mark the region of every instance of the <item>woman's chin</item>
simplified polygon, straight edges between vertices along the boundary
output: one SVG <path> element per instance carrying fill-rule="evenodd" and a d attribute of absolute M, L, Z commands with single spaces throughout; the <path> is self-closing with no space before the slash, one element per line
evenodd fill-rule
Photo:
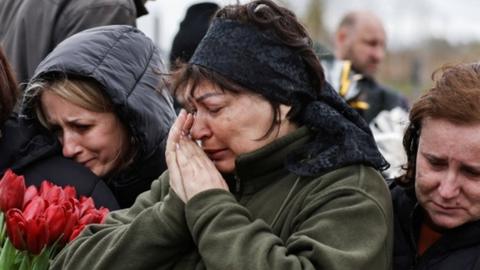
<path fill-rule="evenodd" d="M 229 160 L 214 160 L 213 162 L 215 166 L 219 172 L 227 174 L 229 173 L 233 173 L 235 168 L 234 161 L 227 159 Z"/>

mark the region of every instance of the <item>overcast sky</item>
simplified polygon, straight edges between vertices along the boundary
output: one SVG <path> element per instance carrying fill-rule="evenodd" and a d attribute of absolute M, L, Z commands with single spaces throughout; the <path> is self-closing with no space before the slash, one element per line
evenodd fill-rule
<path fill-rule="evenodd" d="M 324 14 L 326 27 L 329 31 L 333 31 L 341 16 L 346 12 L 352 9 L 365 9 L 375 12 L 384 22 L 388 37 L 388 47 L 392 49 L 411 46 L 428 37 L 443 37 L 453 43 L 466 42 L 473 40 L 480 40 L 480 0 L 457 0 L 453 1 L 447 0 L 324 0 L 326 5 Z M 187 8 L 194 3 L 203 2 L 198 0 L 157 0 L 146 3 L 151 14 L 139 18 L 138 25 L 147 35 L 153 38 L 164 52 L 168 52 L 173 38 L 185 14 Z M 283 0 L 300 16 L 305 12 L 306 4 L 311 0 Z M 235 0 L 210 0 L 221 5 L 235 3 Z M 158 24 L 158 33 L 155 34 L 154 24 Z M 248 1 L 239 1 L 243 3 Z"/>

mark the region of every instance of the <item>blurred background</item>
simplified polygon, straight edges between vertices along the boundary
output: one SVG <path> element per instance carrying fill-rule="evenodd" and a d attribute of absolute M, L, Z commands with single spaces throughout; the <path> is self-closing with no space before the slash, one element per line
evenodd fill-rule
<path fill-rule="evenodd" d="M 477 61 L 480 56 L 480 31 L 478 15 L 480 8 L 480 1 L 474 0 L 441 1 L 435 0 L 412 0 L 408 1 L 396 0 L 282 0 L 277 2 L 293 10 L 306 26 L 314 40 L 324 44 L 327 48 L 331 48 L 334 31 L 341 17 L 347 12 L 353 9 L 369 10 L 375 13 L 382 19 L 387 35 L 387 56 L 380 70 L 378 78 L 380 82 L 390 86 L 405 94 L 411 101 L 431 86 L 431 73 L 441 65 Z M 170 49 L 172 41 L 185 15 L 186 9 L 192 4 L 205 1 L 193 0 L 183 0 L 177 1 L 157 0 L 148 2 L 147 7 L 150 14 L 138 19 L 138 27 L 154 40 L 161 49 L 166 59 Z M 238 2 L 233 0 L 209 0 L 222 6 Z M 238 1 L 242 4 L 249 1 Z"/>

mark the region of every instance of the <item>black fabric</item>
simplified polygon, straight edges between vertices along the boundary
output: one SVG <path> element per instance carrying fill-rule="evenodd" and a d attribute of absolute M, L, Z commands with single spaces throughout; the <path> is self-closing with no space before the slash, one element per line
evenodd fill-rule
<path fill-rule="evenodd" d="M 101 84 L 106 94 L 110 97 L 120 119 L 131 132 L 135 146 L 138 152 L 134 161 L 129 167 L 105 180 L 113 191 L 117 198 L 122 208 L 131 206 L 138 194 L 149 189 L 151 182 L 155 179 L 166 169 L 164 155 L 166 138 L 170 127 L 176 116 L 171 95 L 162 87 L 160 72 L 165 72 L 161 61 L 159 51 L 152 41 L 135 27 L 117 25 L 93 28 L 76 34 L 58 45 L 38 67 L 32 80 L 48 80 L 58 74 L 74 75 L 93 79 Z M 29 94 L 27 92 L 23 107 L 23 112 L 27 118 L 35 118 L 31 105 L 32 101 L 28 99 Z M 130 188 L 130 192 L 123 192 Z"/>
<path fill-rule="evenodd" d="M 300 125 L 305 125 L 315 131 L 314 139 L 301 150 L 294 155 L 289 157 L 287 166 L 290 171 L 299 175 L 306 176 L 315 175 L 353 164 L 361 163 L 372 166 L 378 169 L 384 169 L 389 166 L 379 152 L 366 122 L 338 96 L 328 83 L 324 84 L 320 92 L 314 89 L 306 64 L 297 52 L 282 44 L 272 32 L 262 31 L 252 25 L 217 18 L 213 21 L 211 26 L 192 57 L 190 63 L 202 66 L 218 73 L 253 91 L 261 94 L 270 100 L 289 105 L 304 104 L 306 100 L 310 101 L 304 107 L 298 120 Z"/>
<path fill-rule="evenodd" d="M 363 116 L 365 120 L 369 123 L 381 112 L 385 110 L 389 111 L 396 107 L 399 107 L 407 111 L 409 110 L 408 100 L 404 97 L 395 91 L 377 83 L 374 79 L 366 76 L 357 82 L 357 85 L 360 90 L 360 93 L 357 100 L 365 101 L 370 107 L 366 110 L 359 110 L 359 113 Z"/>
<path fill-rule="evenodd" d="M 184 62 L 188 62 L 193 54 L 197 46 L 206 33 L 213 15 L 219 8 L 218 4 L 207 2 L 195 4 L 189 7 L 183 20 L 180 25 L 179 30 L 175 36 L 173 41 L 170 53 L 170 63 L 173 64 L 178 59 Z"/>
<path fill-rule="evenodd" d="M 145 6 L 145 2 L 148 0 L 134 0 L 135 7 L 136 9 L 136 13 L 137 17 L 139 17 L 148 14 L 148 11 Z"/>
<path fill-rule="evenodd" d="M 115 211 L 120 208 L 112 192 L 103 181 L 96 176 L 88 169 L 73 161 L 62 156 L 60 146 L 57 141 L 35 122 L 28 121 L 12 116 L 4 125 L 1 130 L 2 136 L 0 140 L 0 174 L 2 175 L 9 167 L 16 173 L 24 176 L 27 185 L 36 185 L 38 188 L 43 180 L 48 180 L 57 185 L 62 186 L 70 185 L 76 188 L 78 195 L 91 196 L 94 200 L 96 206 L 103 206 Z"/>
<path fill-rule="evenodd" d="M 0 5 L 0 41 L 6 55 L 15 72 L 17 79 L 23 89 L 32 77 L 37 66 L 60 42 L 72 35 L 86 29 L 103 25 L 113 25 L 122 24 L 136 26 L 136 15 L 142 13 L 143 3 L 138 3 L 137 11 L 133 0 L 39 0 L 1 0 Z"/>
<path fill-rule="evenodd" d="M 457 228 L 445 231 L 443 236 L 435 243 L 421 256 L 417 258 L 417 243 L 419 236 L 419 232 L 424 213 L 423 209 L 417 204 L 413 189 L 405 189 L 392 183 L 391 189 L 394 211 L 394 241 L 393 270 L 402 270 L 406 269 L 419 270 L 450 270 L 454 269 L 471 270 L 476 270 L 480 269 L 480 221 L 465 224 Z"/>
<path fill-rule="evenodd" d="M 253 91 L 259 91 L 270 100 L 275 100 L 285 104 L 290 104 L 294 95 L 303 95 L 313 99 L 317 99 L 313 86 L 305 64 L 299 54 L 284 45 L 273 33 L 260 31 L 255 26 L 228 20 L 216 18 L 212 22 L 207 33 L 200 43 L 191 59 L 190 63 L 202 66 L 221 74 Z"/>

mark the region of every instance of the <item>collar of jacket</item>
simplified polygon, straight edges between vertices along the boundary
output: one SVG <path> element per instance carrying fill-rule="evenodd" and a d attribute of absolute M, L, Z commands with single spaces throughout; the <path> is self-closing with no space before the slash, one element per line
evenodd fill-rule
<path fill-rule="evenodd" d="M 311 139 L 311 131 L 306 127 L 300 127 L 300 128 L 287 135 L 272 142 L 252 152 L 241 155 L 237 157 L 236 162 L 235 179 L 237 188 L 240 182 L 240 192 L 244 194 L 253 193 L 272 182 L 277 180 L 289 173 L 285 165 L 288 154 L 298 149 Z"/>
<path fill-rule="evenodd" d="M 475 221 L 467 223 L 455 228 L 444 231 L 442 237 L 428 249 L 423 255 L 418 258 L 417 266 L 429 263 L 432 258 L 442 258 L 453 251 L 475 245 L 480 245 L 480 221 Z M 420 228 L 425 212 L 423 208 L 419 205 L 415 196 L 411 197 L 412 188 L 396 187 L 399 189 L 395 192 L 402 192 L 395 208 L 395 214 L 400 216 L 400 220 L 407 221 L 400 224 L 405 228 L 403 230 L 407 231 L 413 239 L 415 247 L 415 253 L 417 252 L 416 247 Z M 423 269 L 419 267 L 415 269 Z"/>

